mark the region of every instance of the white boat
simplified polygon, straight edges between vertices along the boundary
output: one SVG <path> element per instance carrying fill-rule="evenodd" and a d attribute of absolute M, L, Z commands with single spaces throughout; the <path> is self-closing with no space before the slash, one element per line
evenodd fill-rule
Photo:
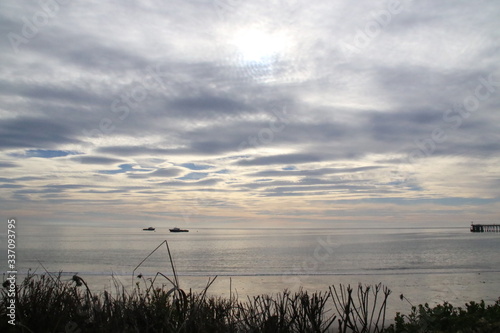
<path fill-rule="evenodd" d="M 185 229 L 181 229 L 177 227 L 173 227 L 175 228 L 169 229 L 171 233 L 172 232 L 189 232 L 189 230 Z"/>

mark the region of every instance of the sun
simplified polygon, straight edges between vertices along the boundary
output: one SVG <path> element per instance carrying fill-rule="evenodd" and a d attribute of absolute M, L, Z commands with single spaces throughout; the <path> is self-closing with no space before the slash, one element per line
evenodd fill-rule
<path fill-rule="evenodd" d="M 278 60 L 284 54 L 286 45 L 286 38 L 282 33 L 272 32 L 267 32 L 255 29 L 238 31 L 234 36 L 232 42 L 238 54 L 238 59 L 245 64 L 269 64 Z"/>

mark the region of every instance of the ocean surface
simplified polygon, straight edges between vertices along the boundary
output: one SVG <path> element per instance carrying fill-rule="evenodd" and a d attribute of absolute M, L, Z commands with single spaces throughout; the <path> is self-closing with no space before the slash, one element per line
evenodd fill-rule
<path fill-rule="evenodd" d="M 138 280 L 135 276 L 142 274 L 145 279 L 152 278 L 159 272 L 173 279 L 173 272 L 165 239 L 168 244 L 175 270 L 184 289 L 202 290 L 209 278 L 218 277 L 209 292 L 226 297 L 231 293 L 243 297 L 264 293 L 273 294 L 287 289 L 296 290 L 302 288 L 312 291 L 326 291 L 330 285 L 349 284 L 353 285 L 382 283 L 392 290 L 390 309 L 404 311 L 410 308 L 409 302 L 399 300 L 402 293 L 413 304 L 426 303 L 434 304 L 446 301 L 462 306 L 467 301 L 483 299 L 492 304 L 500 295 L 500 233 L 471 233 L 468 228 L 426 228 L 390 229 L 379 228 L 361 229 L 191 229 L 189 233 L 170 233 L 167 228 L 159 228 L 154 232 L 143 231 L 139 228 L 113 227 L 41 226 L 19 227 L 17 231 L 16 264 L 20 277 L 28 271 L 62 273 L 69 280 L 73 274 L 78 274 L 96 291 L 113 288 L 115 280 L 127 286 L 134 285 Z M 7 272 L 7 250 L 0 260 L 2 272 Z M 165 278 L 158 276 L 157 283 L 170 284 Z M 2 236 L 2 248 L 6 249 L 5 235 Z"/>

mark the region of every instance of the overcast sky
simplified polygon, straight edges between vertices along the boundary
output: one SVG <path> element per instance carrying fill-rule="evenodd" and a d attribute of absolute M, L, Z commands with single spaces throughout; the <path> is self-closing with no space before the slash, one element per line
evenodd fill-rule
<path fill-rule="evenodd" d="M 500 42 L 500 3 L 496 1 L 313 1 L 293 0 L 241 1 L 237 0 L 105 1 L 50 0 L 34 1 L 3 0 L 0 5 L 0 206 L 3 218 L 14 217 L 27 223 L 52 222 L 196 227 L 226 226 L 243 227 L 333 227 L 350 223 L 453 225 L 466 226 L 471 222 L 498 222 L 500 215 Z"/>

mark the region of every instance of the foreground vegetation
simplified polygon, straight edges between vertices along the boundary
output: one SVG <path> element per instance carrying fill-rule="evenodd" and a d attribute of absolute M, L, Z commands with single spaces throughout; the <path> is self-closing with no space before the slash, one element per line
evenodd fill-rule
<path fill-rule="evenodd" d="M 16 288 L 16 327 L 7 323 L 8 289 L 4 288 L 1 294 L 0 315 L 2 319 L 0 326 L 0 332 L 222 332 L 440 332 L 500 332 L 500 300 L 493 305 L 486 306 L 483 302 L 466 304 L 466 308 L 456 308 L 447 303 L 432 308 L 427 305 L 418 306 L 408 315 L 396 314 L 393 324 L 385 328 L 386 306 L 390 290 L 380 285 L 372 286 L 359 285 L 357 289 L 342 285 L 330 287 L 328 291 L 310 293 L 303 291 L 292 293 L 286 290 L 274 296 L 263 295 L 247 298 L 244 302 L 232 297 L 228 299 L 206 295 L 213 280 L 209 280 L 204 291 L 198 293 L 186 292 L 174 286 L 159 285 L 155 280 L 141 277 L 134 290 L 128 293 L 122 285 L 116 283 L 114 292 L 105 291 L 96 295 L 91 292 L 83 279 L 75 275 L 71 281 L 62 282 L 61 276 L 29 274 Z"/>
<path fill-rule="evenodd" d="M 408 315 L 396 314 L 395 321 L 385 332 L 406 332 L 410 333 L 431 332 L 500 332 L 500 298 L 492 305 L 485 306 L 484 300 L 479 303 L 473 302 L 465 304 L 465 308 L 455 307 L 447 302 L 438 305 L 432 308 L 427 304 L 412 307 L 412 312 Z"/>
<path fill-rule="evenodd" d="M 176 287 L 156 286 L 154 279 L 143 279 L 130 294 L 122 285 L 116 284 L 114 293 L 107 291 L 97 294 L 93 294 L 82 279 L 75 275 L 71 281 L 63 282 L 60 275 L 56 277 L 48 275 L 28 275 L 16 289 L 16 331 L 25 332 L 324 332 L 331 331 L 336 324 L 344 331 L 348 328 L 355 331 L 365 332 L 369 326 L 380 332 L 384 323 L 386 301 L 390 291 L 380 285 L 374 287 L 360 286 L 353 296 L 353 289 L 348 286 L 332 287 L 326 292 L 309 293 L 305 290 L 294 293 L 285 291 L 273 297 L 265 295 L 258 296 L 241 301 L 231 297 L 226 299 L 205 294 L 214 280 L 210 280 L 202 293 L 187 293 Z M 1 317 L 5 319 L 8 300 L 7 293 L 2 291 Z M 343 313 L 339 317 L 327 308 L 328 301 L 332 301 L 338 312 Z M 14 328 L 3 319 L 0 331 L 5 332 Z M 381 303 L 377 304 L 379 296 L 383 299 Z"/>
<path fill-rule="evenodd" d="M 273 296 L 265 295 L 249 297 L 242 302 L 231 295 L 229 299 L 207 295 L 208 290 L 215 279 L 209 279 L 204 290 L 198 293 L 186 292 L 180 288 L 175 268 L 167 241 L 164 241 L 135 268 L 134 273 L 156 251 L 165 246 L 168 252 L 173 278 L 158 272 L 155 277 L 146 279 L 140 273 L 134 289 L 130 292 L 115 279 L 115 292 L 105 291 L 97 294 L 92 292 L 82 278 L 75 274 L 70 281 L 62 281 L 61 274 L 54 276 L 48 273 L 40 275 L 30 273 L 20 284 L 11 279 L 5 279 L 0 294 L 0 332 L 60 332 L 71 333 L 94 332 L 277 332 L 353 332 L 357 333 L 400 332 L 500 332 L 500 299 L 493 305 L 486 306 L 484 302 L 466 304 L 466 309 L 456 308 L 447 303 L 431 308 L 427 304 L 414 307 L 409 315 L 396 314 L 393 324 L 386 327 L 386 308 L 390 290 L 380 284 L 373 286 L 358 285 L 356 290 L 349 285 L 331 286 L 328 291 L 309 293 L 303 290 L 293 293 L 286 290 Z M 169 283 L 160 285 L 157 281 L 158 277 Z"/>

